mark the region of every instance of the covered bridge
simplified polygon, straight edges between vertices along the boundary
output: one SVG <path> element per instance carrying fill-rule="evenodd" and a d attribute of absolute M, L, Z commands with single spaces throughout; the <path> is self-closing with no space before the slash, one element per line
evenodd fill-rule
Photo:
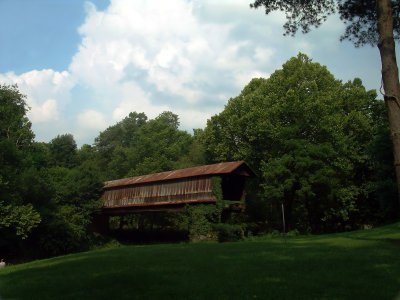
<path fill-rule="evenodd" d="M 235 162 L 228 162 L 171 171 L 128 178 L 120 179 L 106 182 L 104 187 L 102 213 L 104 215 L 119 215 L 127 213 L 132 213 L 152 211 L 167 211 L 181 209 L 187 204 L 200 203 L 216 203 L 217 199 L 213 192 L 213 182 L 212 177 L 217 176 L 221 178 L 221 186 L 224 200 L 239 201 L 244 201 L 245 195 L 245 182 L 246 178 L 256 176 L 245 162 L 241 161 Z"/>

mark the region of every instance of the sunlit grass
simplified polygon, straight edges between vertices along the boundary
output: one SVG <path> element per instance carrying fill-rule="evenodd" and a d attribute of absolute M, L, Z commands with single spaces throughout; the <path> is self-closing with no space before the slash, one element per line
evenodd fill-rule
<path fill-rule="evenodd" d="M 366 231 L 320 236 L 294 237 L 288 238 L 286 242 L 280 237 L 266 237 L 244 242 L 230 243 L 165 244 L 161 245 L 131 246 L 76 254 L 7 267 L 0 271 L 0 299 L 7 299 L 395 299 L 400 293 L 400 222 L 393 225 Z"/>

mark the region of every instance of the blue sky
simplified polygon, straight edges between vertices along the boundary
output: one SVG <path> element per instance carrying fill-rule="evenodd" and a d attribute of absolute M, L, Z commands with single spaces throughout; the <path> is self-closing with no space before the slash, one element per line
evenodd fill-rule
<path fill-rule="evenodd" d="M 17 83 L 22 93 L 27 94 L 27 102 L 31 109 L 28 114 L 38 141 L 48 142 L 59 134 L 72 133 L 80 146 L 85 143 L 92 144 L 99 132 L 121 120 L 131 111 L 144 112 L 150 119 L 167 109 L 179 115 L 182 129 L 191 132 L 193 128 L 204 128 L 209 117 L 222 111 L 229 98 L 237 96 L 247 83 L 254 77 L 267 77 L 298 52 L 302 52 L 328 68 L 336 78 L 345 81 L 360 77 L 368 89 L 378 89 L 380 85 L 380 61 L 378 49 L 368 46 L 357 49 L 347 42 L 338 42 L 345 26 L 334 15 L 320 28 L 306 35 L 298 34 L 295 38 L 282 36 L 284 16 L 278 12 L 266 17 L 262 10 L 251 10 L 247 0 L 172 0 L 168 1 L 148 0 L 34 0 L 0 0 L 0 37 L 3 42 L 0 48 L 0 83 L 7 84 Z"/>

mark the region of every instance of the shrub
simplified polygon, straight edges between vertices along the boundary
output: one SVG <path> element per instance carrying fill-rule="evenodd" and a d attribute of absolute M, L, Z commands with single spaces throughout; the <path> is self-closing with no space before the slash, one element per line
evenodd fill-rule
<path fill-rule="evenodd" d="M 217 224 L 213 225 L 213 228 L 216 232 L 218 237 L 218 241 L 221 242 L 230 242 L 234 241 L 243 240 L 244 238 L 244 232 L 241 226 L 239 225 L 228 224 L 222 223 Z"/>
<path fill-rule="evenodd" d="M 189 238 L 193 241 L 198 240 L 210 239 L 212 236 L 212 222 L 215 221 L 215 212 L 216 208 L 215 205 L 195 205 L 191 206 L 187 206 L 186 211 L 188 215 Z"/>

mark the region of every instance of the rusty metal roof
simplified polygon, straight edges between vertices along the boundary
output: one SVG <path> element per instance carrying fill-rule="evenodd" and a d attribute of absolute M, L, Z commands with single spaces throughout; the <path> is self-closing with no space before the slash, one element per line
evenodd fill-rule
<path fill-rule="evenodd" d="M 133 185 L 154 182 L 185 178 L 199 176 L 216 175 L 227 174 L 235 172 L 243 176 L 255 176 L 254 172 L 248 166 L 244 161 L 237 161 L 233 162 L 227 162 L 201 166 L 158 173 L 139 176 L 128 178 L 114 180 L 106 182 L 104 187 L 105 189 L 110 188 L 122 186 Z"/>

